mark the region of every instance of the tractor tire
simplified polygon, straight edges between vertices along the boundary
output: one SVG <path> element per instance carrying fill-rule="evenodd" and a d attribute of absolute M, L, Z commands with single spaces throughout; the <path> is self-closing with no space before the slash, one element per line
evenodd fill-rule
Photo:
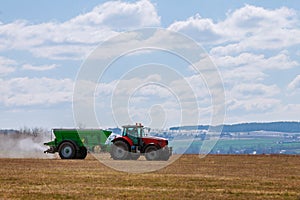
<path fill-rule="evenodd" d="M 59 150 L 59 154 L 62 160 L 63 159 L 72 159 L 76 158 L 76 150 L 74 145 L 70 142 L 64 142 L 60 145 Z"/>
<path fill-rule="evenodd" d="M 114 142 L 111 147 L 111 153 L 110 151 L 111 157 L 115 160 L 124 160 L 129 159 L 129 148 L 127 144 L 123 141 L 119 141 L 121 140 Z"/>
<path fill-rule="evenodd" d="M 87 149 L 85 147 L 81 147 L 79 151 L 78 151 L 76 155 L 76 159 L 85 159 L 87 155 Z"/>
<path fill-rule="evenodd" d="M 160 156 L 160 153 L 157 147 L 155 146 L 150 146 L 146 148 L 145 153 L 146 160 L 150 161 L 159 160 Z"/>
<path fill-rule="evenodd" d="M 169 150 L 164 150 L 160 152 L 160 160 L 164 161 L 168 161 L 170 157 L 170 153 Z"/>
<path fill-rule="evenodd" d="M 138 160 L 140 157 L 140 153 L 130 153 L 130 159 L 133 160 Z"/>

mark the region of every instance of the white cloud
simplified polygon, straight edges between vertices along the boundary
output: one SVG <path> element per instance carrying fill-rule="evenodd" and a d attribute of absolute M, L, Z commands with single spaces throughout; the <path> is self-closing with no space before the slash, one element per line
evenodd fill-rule
<path fill-rule="evenodd" d="M 291 90 L 295 90 L 300 89 L 300 75 L 298 75 L 293 79 L 294 80 L 290 82 L 288 86 L 288 89 Z"/>
<path fill-rule="evenodd" d="M 122 55 L 127 53 L 131 56 L 137 56 L 145 54 L 149 54 L 155 51 L 164 51 L 171 53 L 178 54 L 185 58 L 198 58 L 205 52 L 197 44 L 193 42 L 188 38 L 181 35 L 177 33 L 161 29 L 146 29 L 142 30 L 138 30 L 130 32 L 125 32 L 109 40 L 108 42 L 101 45 L 101 48 L 96 48 L 90 56 L 89 54 L 89 59 L 98 60 L 100 61 L 109 58 Z"/>
<path fill-rule="evenodd" d="M 213 59 L 217 66 L 221 67 L 225 67 L 230 69 L 234 69 L 234 68 L 243 66 L 244 67 L 254 68 L 258 70 L 271 69 L 287 69 L 292 68 L 298 65 L 299 64 L 295 61 L 291 60 L 288 54 L 288 52 L 284 51 L 283 51 L 278 54 L 277 55 L 266 58 L 265 55 L 261 54 L 257 55 L 258 54 L 248 53 L 242 53 L 236 56 L 232 56 L 228 55 L 224 56 L 213 56 Z"/>
<path fill-rule="evenodd" d="M 81 60 L 85 58 L 88 54 L 90 52 L 94 49 L 94 45 L 81 45 L 75 44 L 77 45 L 71 44 L 60 44 L 58 45 L 52 46 L 32 47 L 30 50 L 32 54 L 36 57 L 41 58 L 48 58 L 58 60 Z"/>
<path fill-rule="evenodd" d="M 135 122 L 139 117 L 139 121 L 144 118 L 144 123 L 149 122 L 149 112 L 154 105 L 159 105 L 164 110 L 166 119 L 167 119 L 168 123 L 174 125 L 183 115 L 186 123 L 190 123 L 194 122 L 197 123 L 199 112 L 202 111 L 201 116 L 211 114 L 211 109 L 207 109 L 207 104 L 211 105 L 210 99 L 205 99 L 206 102 L 202 102 L 197 106 L 197 102 L 203 101 L 203 93 L 205 92 L 197 88 L 203 86 L 199 81 L 198 77 L 180 77 L 183 79 L 177 80 L 171 80 L 167 85 L 164 81 L 169 74 L 161 75 L 157 74 L 144 75 L 146 76 L 141 75 L 136 77 L 132 77 L 118 81 L 112 81 L 108 83 L 103 83 L 99 84 L 96 93 L 97 110 L 101 110 L 101 116 L 109 116 L 112 108 L 116 117 L 124 123 L 128 123 L 128 119 L 131 117 Z M 190 88 L 185 84 L 190 82 L 196 84 Z M 200 92 L 198 94 L 193 92 Z M 128 118 L 127 115 L 131 116 Z"/>
<path fill-rule="evenodd" d="M 243 111 L 254 113 L 260 113 L 268 111 L 269 112 L 280 106 L 280 100 L 274 98 L 254 97 L 253 98 L 243 99 L 238 99 L 240 100 L 234 99 L 228 101 L 227 106 L 226 105 L 228 111 L 234 111 L 232 110 L 239 111 L 240 117 L 242 117 L 248 114 Z"/>
<path fill-rule="evenodd" d="M 246 84 L 242 84 L 244 83 L 236 85 L 230 91 L 232 96 L 234 96 L 234 98 L 245 99 L 251 99 L 254 97 L 271 97 L 279 93 L 280 93 L 280 89 L 275 85 L 266 85 L 258 83 Z"/>
<path fill-rule="evenodd" d="M 39 71 L 46 71 L 54 69 L 59 66 L 55 64 L 49 65 L 45 65 L 35 66 L 28 64 L 26 64 L 22 66 L 23 71 L 24 70 Z"/>
<path fill-rule="evenodd" d="M 181 21 L 175 22 L 169 26 L 170 31 L 171 30 L 176 31 L 186 34 L 190 36 L 194 39 L 200 42 L 204 42 L 204 43 L 213 41 L 217 42 L 221 40 L 223 35 L 222 30 L 219 29 L 218 25 L 214 23 L 211 19 L 206 18 L 202 18 L 198 13 L 194 16 L 189 18 L 185 21 Z"/>
<path fill-rule="evenodd" d="M 0 76 L 6 75 L 10 73 L 15 71 L 15 69 L 11 67 L 8 67 L 0 65 Z"/>
<path fill-rule="evenodd" d="M 9 66 L 10 65 L 15 65 L 18 63 L 16 61 L 5 57 L 0 56 L 0 64 L 3 65 Z"/>
<path fill-rule="evenodd" d="M 244 30 L 256 32 L 259 32 L 258 28 L 265 27 L 267 28 L 272 27 L 279 27 L 277 26 L 288 28 L 293 28 L 297 23 L 296 14 L 295 10 L 284 7 L 271 10 L 272 9 L 267 9 L 250 5 L 245 5 L 245 6 L 232 12 L 227 13 L 227 17 L 222 24 L 224 28 L 228 27 L 229 30 L 232 26 L 239 30 Z M 242 31 L 242 33 L 245 37 L 245 32 Z M 240 33 L 235 33 L 238 34 Z"/>
<path fill-rule="evenodd" d="M 88 24 L 95 25 L 103 25 L 117 30 L 122 29 L 129 29 L 141 27 L 152 26 L 156 26 L 160 25 L 160 18 L 157 14 L 155 6 L 149 1 L 145 0 L 141 0 L 134 3 L 130 3 L 118 1 L 113 1 L 107 2 L 94 8 L 91 12 L 77 16 L 69 22 L 80 25 L 84 25 Z"/>
<path fill-rule="evenodd" d="M 273 99 L 274 103 L 273 104 L 273 108 L 268 109 L 261 112 L 249 112 L 245 115 L 240 114 L 236 114 L 236 112 L 230 111 L 228 112 L 232 112 L 231 114 L 227 115 L 227 123 L 245 122 L 249 122 L 251 121 L 255 122 L 260 121 L 266 122 L 267 121 L 299 121 L 300 104 L 287 104 L 277 103 Z M 242 113 L 240 109 L 238 113 Z M 268 100 L 270 102 L 273 100 Z M 266 103 L 268 102 L 263 102 Z"/>
<path fill-rule="evenodd" d="M 11 50 L 21 50 L 28 51 L 37 57 L 41 57 L 49 59 L 81 59 L 91 50 L 91 46 L 93 47 L 100 42 L 116 34 L 116 32 L 104 27 L 98 26 L 84 25 L 80 26 L 76 24 L 73 24 L 69 21 L 61 23 L 55 22 L 50 22 L 39 24 L 31 24 L 26 21 L 16 21 L 9 24 L 4 24 L 0 25 L 0 37 L 3 42 L 0 47 L 0 51 Z"/>
<path fill-rule="evenodd" d="M 300 34 L 299 21 L 297 13 L 295 10 L 284 7 L 272 10 L 249 5 L 245 5 L 245 6 L 232 12 L 228 13 L 226 18 L 223 21 L 215 22 L 210 19 L 200 17 L 198 14 L 193 17 L 191 17 L 184 21 L 179 21 L 175 22 L 169 26 L 169 29 L 185 33 L 198 41 L 205 44 L 223 44 L 220 46 L 213 48 L 211 52 L 214 54 L 225 55 L 256 49 L 279 49 L 295 45 L 300 44 Z"/>
<path fill-rule="evenodd" d="M 7 106 L 18 106 L 41 105 L 48 105 L 60 103 L 65 102 L 71 102 L 73 93 L 73 81 L 69 79 L 63 79 L 59 80 L 47 78 L 29 78 L 26 77 L 22 78 L 14 78 L 7 80 L 0 79 L 0 90 L 1 94 L 0 101 L 3 104 Z"/>
<path fill-rule="evenodd" d="M 274 70 L 283 70 L 294 68 L 300 64 L 291 58 L 289 53 L 285 48 L 300 44 L 300 31 L 298 14 L 292 9 L 287 8 L 269 9 L 247 5 L 245 6 L 232 12 L 228 13 L 225 19 L 217 22 L 210 19 L 203 18 L 197 15 L 184 21 L 175 22 L 169 26 L 169 29 L 185 33 L 200 43 L 212 46 L 210 52 L 212 59 L 220 70 L 225 84 L 227 102 L 227 109 L 230 115 L 235 115 L 237 111 L 241 116 L 236 119 L 239 121 L 244 117 L 246 120 L 245 114 L 252 113 L 273 112 L 277 109 L 282 107 L 282 101 L 278 96 L 281 90 L 277 85 L 269 85 L 264 82 L 266 78 L 270 78 L 270 71 L 275 72 Z M 298 84 L 298 79 L 294 79 L 287 88 L 294 89 Z"/>
<path fill-rule="evenodd" d="M 234 85 L 242 83 L 246 83 L 251 84 L 254 82 L 255 83 L 263 81 L 267 76 L 264 72 L 261 71 L 254 68 L 248 67 L 236 67 L 236 68 L 229 70 L 223 70 L 222 73 L 223 80 L 226 85 Z"/>
<path fill-rule="evenodd" d="M 0 56 L 0 76 L 6 75 L 10 73 L 15 71 L 15 66 L 17 63 L 17 62 L 8 58 Z"/>
<path fill-rule="evenodd" d="M 242 116 L 248 113 L 255 113 L 270 112 L 277 108 L 281 107 L 281 100 L 277 96 L 281 91 L 279 87 L 275 85 L 264 85 L 266 84 L 251 82 L 253 83 L 242 83 L 236 84 L 231 88 L 227 88 L 226 92 L 227 99 L 226 106 L 228 111 L 233 113 L 229 115 L 236 115 L 238 111 L 238 113 Z"/>
<path fill-rule="evenodd" d="M 20 20 L 5 24 L 4 23 L 0 24 L 0 39 L 1 37 L 0 51 L 11 49 L 28 51 L 34 54 L 35 56 L 53 59 L 81 59 L 93 48 L 99 43 L 117 34 L 117 31 L 150 26 L 156 26 L 160 25 L 160 18 L 157 13 L 154 5 L 150 1 L 144 0 L 131 3 L 116 1 L 110 1 L 95 7 L 92 11 L 85 13 L 64 22 L 49 22 L 37 24 L 32 24 L 28 21 Z"/>
<path fill-rule="evenodd" d="M 262 54 L 242 53 L 236 56 L 229 56 L 231 55 L 223 56 L 218 56 L 216 55 L 212 56 L 212 60 L 214 61 L 221 71 L 224 78 L 224 81 L 226 84 L 233 85 L 241 83 L 248 83 L 250 84 L 264 81 L 268 76 L 268 71 L 270 70 L 274 71 L 275 70 L 284 70 L 293 68 L 300 65 L 297 61 L 292 60 L 286 51 L 282 51 L 276 55 L 268 57 Z"/>

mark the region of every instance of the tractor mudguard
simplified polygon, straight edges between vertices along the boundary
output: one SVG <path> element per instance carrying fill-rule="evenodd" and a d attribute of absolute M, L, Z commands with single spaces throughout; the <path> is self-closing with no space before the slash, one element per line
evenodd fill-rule
<path fill-rule="evenodd" d="M 154 143 L 150 143 L 148 144 L 141 149 L 141 152 L 144 153 L 146 149 L 150 146 L 154 146 L 158 148 L 156 149 L 160 149 L 162 148 L 158 145 Z"/>
<path fill-rule="evenodd" d="M 110 142 L 114 143 L 115 141 L 122 140 L 128 144 L 131 150 L 131 146 L 133 146 L 133 142 L 132 141 L 129 137 L 125 136 L 126 137 L 117 137 Z"/>

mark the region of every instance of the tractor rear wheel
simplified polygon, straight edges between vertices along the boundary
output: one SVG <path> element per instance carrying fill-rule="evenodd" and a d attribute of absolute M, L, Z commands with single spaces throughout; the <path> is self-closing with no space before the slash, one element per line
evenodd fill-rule
<path fill-rule="evenodd" d="M 131 160 L 138 160 L 140 156 L 140 153 L 130 153 L 130 156 Z"/>
<path fill-rule="evenodd" d="M 146 148 L 145 152 L 145 156 L 148 161 L 159 160 L 160 155 L 157 147 L 155 146 L 150 146 Z"/>
<path fill-rule="evenodd" d="M 60 146 L 59 150 L 59 154 L 62 160 L 63 159 L 74 159 L 76 156 L 76 150 L 74 145 L 70 142 L 63 142 Z"/>
<path fill-rule="evenodd" d="M 125 160 L 129 158 L 129 148 L 127 144 L 123 141 L 119 140 L 119 141 L 114 142 L 111 147 L 111 153 L 110 151 L 111 157 L 115 160 Z"/>
<path fill-rule="evenodd" d="M 87 155 L 87 149 L 85 147 L 81 147 L 79 151 L 77 152 L 76 159 L 85 159 L 85 158 Z"/>

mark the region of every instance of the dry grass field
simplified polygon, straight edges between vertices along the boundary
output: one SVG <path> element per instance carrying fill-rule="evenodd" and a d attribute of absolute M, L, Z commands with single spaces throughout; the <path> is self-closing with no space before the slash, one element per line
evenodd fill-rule
<path fill-rule="evenodd" d="M 211 155 L 199 160 L 197 155 L 184 155 L 172 164 L 165 168 L 155 172 L 136 174 L 121 172 L 116 171 L 105 166 L 91 156 L 84 160 L 37 159 L 8 159 L 4 158 L 0 159 L 0 199 L 287 199 L 300 200 L 300 156 L 268 155 L 257 155 L 253 156 L 241 155 Z M 141 160 L 137 161 L 131 161 L 137 163 L 146 161 Z"/>

